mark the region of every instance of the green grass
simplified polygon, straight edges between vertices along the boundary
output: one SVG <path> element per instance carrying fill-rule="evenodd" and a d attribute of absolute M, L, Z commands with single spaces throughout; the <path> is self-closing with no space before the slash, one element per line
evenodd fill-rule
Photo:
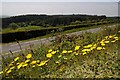
<path fill-rule="evenodd" d="M 111 24 L 108 24 L 96 26 L 93 26 L 80 28 L 70 30 L 59 32 L 55 32 L 50 34 L 46 34 L 46 35 L 33 38 L 31 38 L 26 40 L 22 40 L 19 42 L 25 42 L 33 40 L 36 40 L 44 38 L 52 37 L 54 35 L 61 35 L 74 32 L 85 30 L 92 29 L 96 28 L 109 26 L 117 24 L 115 23 Z M 1 43 L 4 45 L 5 44 L 9 44 L 7 43 Z M 15 42 L 9 42 L 12 43 L 17 43 Z M 24 28 L 23 27 L 23 29 L 24 29 Z"/>
<path fill-rule="evenodd" d="M 120 49 L 118 45 L 120 44 L 120 27 L 118 26 L 111 28 L 105 28 L 105 30 L 103 30 L 95 34 L 93 33 L 87 33 L 79 35 L 80 36 L 72 35 L 71 37 L 66 35 L 58 35 L 56 39 L 50 45 L 46 45 L 40 46 L 37 48 L 33 48 L 32 46 L 30 50 L 26 50 L 22 52 L 19 53 L 21 54 L 16 54 L 11 57 L 3 58 L 3 63 L 2 65 L 4 73 L 2 75 L 3 78 L 9 77 L 10 78 L 18 78 L 16 79 L 23 78 L 120 78 L 119 72 L 120 66 L 120 61 L 119 56 L 120 58 L 119 51 Z M 26 67 L 20 67 L 22 68 L 18 69 L 18 65 L 21 66 L 16 63 L 22 63 L 22 66 L 23 66 L 24 62 L 30 59 L 30 62 L 28 62 Z M 33 61 L 36 61 L 39 60 L 41 61 L 34 64 L 30 63 Z M 28 53 L 32 55 L 29 59 L 25 57 L 27 56 L 28 58 Z M 84 49 L 89 49 L 90 51 L 86 51 L 87 53 L 81 51 L 86 50 Z M 41 64 L 43 61 L 47 61 L 44 65 Z M 101 43 L 105 43 L 105 45 L 103 47 L 101 44 Z M 86 48 L 84 47 L 87 46 L 92 46 L 88 48 Z M 15 60 L 17 56 L 18 57 L 20 58 L 17 60 Z M 92 50 L 90 50 L 94 47 L 96 47 Z M 99 49 L 101 46 L 102 48 L 103 49 Z M 39 66 L 40 63 L 42 66 Z M 5 69 L 8 69 L 8 70 L 5 71 Z M 8 64 L 12 64 L 11 66 Z M 116 42 L 111 42 L 114 41 Z M 14 68 L 12 69 L 9 68 Z M 13 71 L 8 71 L 11 70 Z M 6 73 L 9 72 L 11 73 Z M 52 48 L 52 52 L 51 50 Z M 34 66 L 35 64 L 35 68 Z"/>

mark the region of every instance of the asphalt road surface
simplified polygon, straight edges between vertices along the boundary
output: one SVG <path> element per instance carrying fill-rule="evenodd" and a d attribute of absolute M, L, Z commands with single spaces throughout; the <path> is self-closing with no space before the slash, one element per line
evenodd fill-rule
<path fill-rule="evenodd" d="M 31 45 L 35 44 L 34 45 L 48 44 L 50 43 L 50 41 L 55 39 L 55 37 L 48 37 L 50 38 L 45 38 L 37 40 L 33 40 L 25 42 L 20 42 L 20 44 L 23 50 Z M 1 53 L 0 54 L 4 53 L 9 54 L 10 53 L 10 49 L 13 53 L 17 52 L 16 53 L 20 51 L 20 47 L 19 47 L 18 43 L 10 43 L 1 45 L 2 47 L 2 49 L 0 51 Z M 77 35 L 81 34 L 85 32 L 90 32 L 94 33 L 99 31 L 100 30 L 102 29 L 100 28 L 93 28 L 95 29 L 84 30 L 80 31 L 67 34 L 68 35 L 72 35 L 73 34 Z M 107 27 L 113 27 L 117 25 L 118 24 L 109 26 Z"/>

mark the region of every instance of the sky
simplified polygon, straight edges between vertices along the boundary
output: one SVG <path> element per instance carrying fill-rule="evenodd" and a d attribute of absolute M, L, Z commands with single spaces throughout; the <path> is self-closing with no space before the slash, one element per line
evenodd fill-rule
<path fill-rule="evenodd" d="M 14 16 L 18 15 L 33 14 L 46 14 L 50 15 L 63 14 L 81 14 L 98 15 L 114 16 L 118 16 L 118 3 L 116 3 L 120 0 L 65 0 L 67 1 L 63 0 L 2 0 L 2 6 L 0 8 L 2 8 L 1 14 L 4 15 Z"/>
<path fill-rule="evenodd" d="M 120 0 L 0 0 L 3 2 L 116 2 L 120 1 Z"/>

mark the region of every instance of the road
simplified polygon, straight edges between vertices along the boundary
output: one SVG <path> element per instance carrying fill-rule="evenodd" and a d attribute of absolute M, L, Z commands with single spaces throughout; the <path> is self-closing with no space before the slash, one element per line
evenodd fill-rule
<path fill-rule="evenodd" d="M 48 44 L 50 43 L 50 41 L 55 39 L 55 37 L 48 37 L 50 38 L 45 38 L 37 40 L 35 40 L 24 42 L 20 42 L 20 44 L 23 50 L 31 45 L 35 44 L 34 45 Z M 0 54 L 4 53 L 9 54 L 10 53 L 9 49 L 10 50 L 14 53 L 16 52 L 16 53 L 20 51 L 20 47 L 19 47 L 18 43 L 10 43 L 2 45 L 2 48 L 0 52 L 3 52 Z M 66 34 L 66 35 L 70 35 L 74 34 L 77 35 L 81 34 L 85 32 L 90 32 L 94 33 L 99 31 L 100 30 L 102 29 L 100 28 L 96 28 L 92 29 L 86 30 L 70 33 Z M 117 25 L 110 25 L 112 26 L 108 26 L 108 27 L 112 27 Z"/>

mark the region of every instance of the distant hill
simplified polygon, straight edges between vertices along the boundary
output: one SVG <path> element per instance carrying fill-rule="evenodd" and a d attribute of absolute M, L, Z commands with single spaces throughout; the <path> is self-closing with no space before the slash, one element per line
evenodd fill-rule
<path fill-rule="evenodd" d="M 32 25 L 30 26 L 41 26 L 46 27 L 51 26 L 55 27 L 53 26 L 59 26 L 59 25 L 61 26 L 68 25 L 72 22 L 79 21 L 83 22 L 81 21 L 90 21 L 94 20 L 99 21 L 103 19 L 106 19 L 106 16 L 104 15 L 100 16 L 94 15 L 79 15 L 81 14 L 73 15 L 75 14 L 71 15 L 39 15 L 34 14 L 30 15 L 26 15 L 14 16 L 10 17 L 6 16 L 2 16 L 4 17 L 2 20 L 2 24 L 3 28 L 5 28 L 10 27 L 8 26 L 12 23 L 15 23 L 21 27 Z M 9 18 L 6 18 L 7 17 Z"/>

